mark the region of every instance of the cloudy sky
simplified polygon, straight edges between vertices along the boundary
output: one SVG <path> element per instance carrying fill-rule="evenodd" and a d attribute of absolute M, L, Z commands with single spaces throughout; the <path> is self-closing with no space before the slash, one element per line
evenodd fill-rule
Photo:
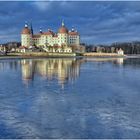
<path fill-rule="evenodd" d="M 34 32 L 38 32 L 40 27 L 42 27 L 43 31 L 47 31 L 48 28 L 52 28 L 56 33 L 61 24 L 61 20 L 64 19 L 66 25 L 70 30 L 72 26 L 78 30 L 81 36 L 81 41 L 90 44 L 108 44 L 114 42 L 119 42 L 140 40 L 140 2 L 111 2 L 97 2 L 93 1 L 89 2 L 72 2 L 68 1 L 50 2 L 40 2 L 36 1 L 32 2 L 26 2 L 0 2 L 1 7 L 0 10 L 0 43 L 12 41 L 20 41 L 20 35 L 21 31 L 24 26 L 25 21 L 31 22 L 32 21 L 34 29 Z"/>

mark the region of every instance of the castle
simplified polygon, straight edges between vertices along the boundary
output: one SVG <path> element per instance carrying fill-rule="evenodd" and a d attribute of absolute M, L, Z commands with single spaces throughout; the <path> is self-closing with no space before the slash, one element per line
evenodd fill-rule
<path fill-rule="evenodd" d="M 64 22 L 62 22 L 62 24 L 60 28 L 59 28 L 57 33 L 55 33 L 50 29 L 49 28 L 47 32 L 45 32 L 40 29 L 40 32 L 38 34 L 34 34 L 33 31 L 32 25 L 29 27 L 27 23 L 26 23 L 24 28 L 23 29 L 21 33 L 21 46 L 24 47 L 29 48 L 33 46 L 40 47 L 44 48 L 45 51 L 49 51 L 49 48 L 53 48 L 52 49 L 51 51 L 56 52 L 72 52 L 72 47 L 70 46 L 79 46 L 80 44 L 80 36 L 78 32 L 73 28 L 70 30 L 68 30 L 65 26 Z M 63 51 L 62 49 L 63 47 Z"/>

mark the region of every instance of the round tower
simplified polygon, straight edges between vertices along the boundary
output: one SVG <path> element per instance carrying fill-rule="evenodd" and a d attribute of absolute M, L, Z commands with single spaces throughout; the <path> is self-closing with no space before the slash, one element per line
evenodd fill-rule
<path fill-rule="evenodd" d="M 59 43 L 60 46 L 65 45 L 67 46 L 68 44 L 68 30 L 65 26 L 64 21 L 62 21 L 62 24 L 58 31 L 58 35 Z"/>
<path fill-rule="evenodd" d="M 21 33 L 21 45 L 27 47 L 31 46 L 32 44 L 32 34 L 30 29 L 29 28 L 27 23 L 25 23 L 25 27 L 23 29 Z"/>

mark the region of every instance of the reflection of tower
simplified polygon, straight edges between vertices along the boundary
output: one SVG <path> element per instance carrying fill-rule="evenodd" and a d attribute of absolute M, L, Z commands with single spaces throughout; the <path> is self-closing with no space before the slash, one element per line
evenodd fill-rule
<path fill-rule="evenodd" d="M 22 68 L 21 66 L 22 70 L 22 79 L 27 85 L 29 81 L 32 80 L 33 80 L 34 74 L 34 69 L 33 71 L 34 67 L 32 61 L 33 60 L 21 60 L 21 64 Z"/>
<path fill-rule="evenodd" d="M 58 83 L 62 85 L 64 84 L 67 77 L 67 72 L 66 74 L 67 70 L 66 72 L 67 66 L 65 63 L 67 62 L 62 59 L 59 59 L 58 62 L 57 77 L 58 75 Z"/>
<path fill-rule="evenodd" d="M 58 63 L 58 71 L 57 69 L 58 82 L 61 86 L 62 84 L 62 88 L 66 82 L 67 82 L 70 77 L 68 76 L 72 76 L 68 74 L 70 74 L 70 70 L 72 66 L 73 59 L 60 59 Z"/>
<path fill-rule="evenodd" d="M 47 68 L 46 70 L 47 61 L 45 60 L 38 60 L 37 62 L 36 69 L 39 74 L 44 78 L 46 78 L 47 74 Z"/>
<path fill-rule="evenodd" d="M 69 72 L 69 77 L 71 81 L 75 80 L 79 75 L 80 71 L 80 67 L 81 61 L 80 60 L 76 60 L 72 62 L 72 65 Z"/>
<path fill-rule="evenodd" d="M 55 69 L 54 71 L 54 60 L 56 59 L 50 59 L 48 60 L 47 69 L 47 76 L 48 80 L 52 80 L 54 73 Z"/>

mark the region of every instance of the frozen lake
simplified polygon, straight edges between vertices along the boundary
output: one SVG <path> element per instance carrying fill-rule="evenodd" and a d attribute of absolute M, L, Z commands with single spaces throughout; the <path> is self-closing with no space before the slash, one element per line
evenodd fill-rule
<path fill-rule="evenodd" d="M 0 138 L 75 138 L 140 138 L 140 58 L 123 59 L 123 58 L 102 58 L 95 59 L 91 58 L 79 59 L 68 59 L 26 59 L 0 60 Z"/>

